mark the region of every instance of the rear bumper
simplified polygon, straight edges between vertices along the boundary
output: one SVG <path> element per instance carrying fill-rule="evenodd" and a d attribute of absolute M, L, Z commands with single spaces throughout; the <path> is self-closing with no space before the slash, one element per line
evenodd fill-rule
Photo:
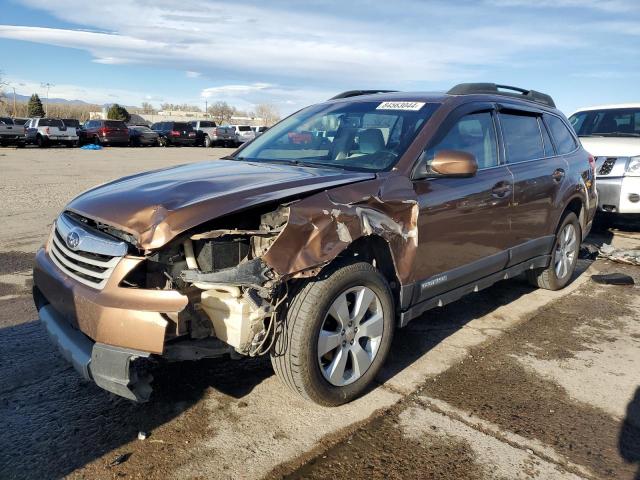
<path fill-rule="evenodd" d="M 150 385 L 152 378 L 150 374 L 144 375 L 136 364 L 137 359 L 149 357 L 150 353 L 124 349 L 94 342 L 78 330 L 74 329 L 50 304 L 39 305 L 39 316 L 53 342 L 78 373 L 86 380 L 92 381 L 102 388 L 120 396 L 139 402 L 145 402 L 149 399 L 152 389 Z M 34 297 L 38 299 L 39 293 L 34 292 Z"/>
<path fill-rule="evenodd" d="M 615 178 L 598 178 L 596 183 L 598 192 L 598 210 L 607 212 L 624 214 L 629 213 L 640 213 L 640 177 L 619 177 Z"/>

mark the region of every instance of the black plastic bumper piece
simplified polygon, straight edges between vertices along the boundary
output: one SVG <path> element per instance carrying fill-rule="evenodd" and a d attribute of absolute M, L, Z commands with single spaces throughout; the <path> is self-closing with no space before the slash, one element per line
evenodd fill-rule
<path fill-rule="evenodd" d="M 102 388 L 119 396 L 142 403 L 148 401 L 152 390 L 150 384 L 153 376 L 144 373 L 134 365 L 139 358 L 149 358 L 149 353 L 121 348 L 94 342 L 82 333 L 71 326 L 49 303 L 39 308 L 39 316 L 50 336 L 64 357 L 68 360 L 84 379 L 92 381 Z"/>

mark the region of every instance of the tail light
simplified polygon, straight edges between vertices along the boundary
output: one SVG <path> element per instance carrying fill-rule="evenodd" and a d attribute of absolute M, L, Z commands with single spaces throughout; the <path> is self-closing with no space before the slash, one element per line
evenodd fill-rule
<path fill-rule="evenodd" d="M 170 132 L 170 136 L 177 137 L 181 136 L 180 135 L 180 132 L 175 130 L 173 130 Z"/>
<path fill-rule="evenodd" d="M 50 130 L 49 127 L 45 127 L 44 132 L 45 130 L 45 134 L 49 135 L 50 134 Z"/>
<path fill-rule="evenodd" d="M 103 127 L 99 129 L 99 133 L 104 136 L 111 130 L 107 129 L 109 128 Z"/>

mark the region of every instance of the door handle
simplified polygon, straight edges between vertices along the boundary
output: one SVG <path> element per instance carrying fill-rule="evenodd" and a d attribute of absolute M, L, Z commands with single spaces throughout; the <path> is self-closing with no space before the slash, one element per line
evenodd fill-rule
<path fill-rule="evenodd" d="M 561 168 L 558 168 L 553 172 L 552 177 L 554 181 L 559 182 L 565 177 L 565 170 Z"/>
<path fill-rule="evenodd" d="M 510 184 L 506 182 L 498 182 L 492 189 L 492 196 L 495 198 L 503 198 L 509 194 L 511 192 L 512 188 L 511 184 Z"/>

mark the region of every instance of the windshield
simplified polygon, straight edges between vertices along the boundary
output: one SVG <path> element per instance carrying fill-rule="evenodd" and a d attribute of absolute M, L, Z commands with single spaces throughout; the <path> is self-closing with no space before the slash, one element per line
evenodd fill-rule
<path fill-rule="evenodd" d="M 365 171 L 381 171 L 390 169 L 409 146 L 419 130 L 430 117 L 439 105 L 420 102 L 361 102 L 355 101 L 315 105 L 296 113 L 265 132 L 239 152 L 236 157 L 240 160 L 286 162 L 324 166 Z"/>
<path fill-rule="evenodd" d="M 570 117 L 570 122 L 579 136 L 625 136 L 636 137 L 640 136 L 640 108 L 620 108 L 616 109 L 607 109 L 578 112 Z"/>

